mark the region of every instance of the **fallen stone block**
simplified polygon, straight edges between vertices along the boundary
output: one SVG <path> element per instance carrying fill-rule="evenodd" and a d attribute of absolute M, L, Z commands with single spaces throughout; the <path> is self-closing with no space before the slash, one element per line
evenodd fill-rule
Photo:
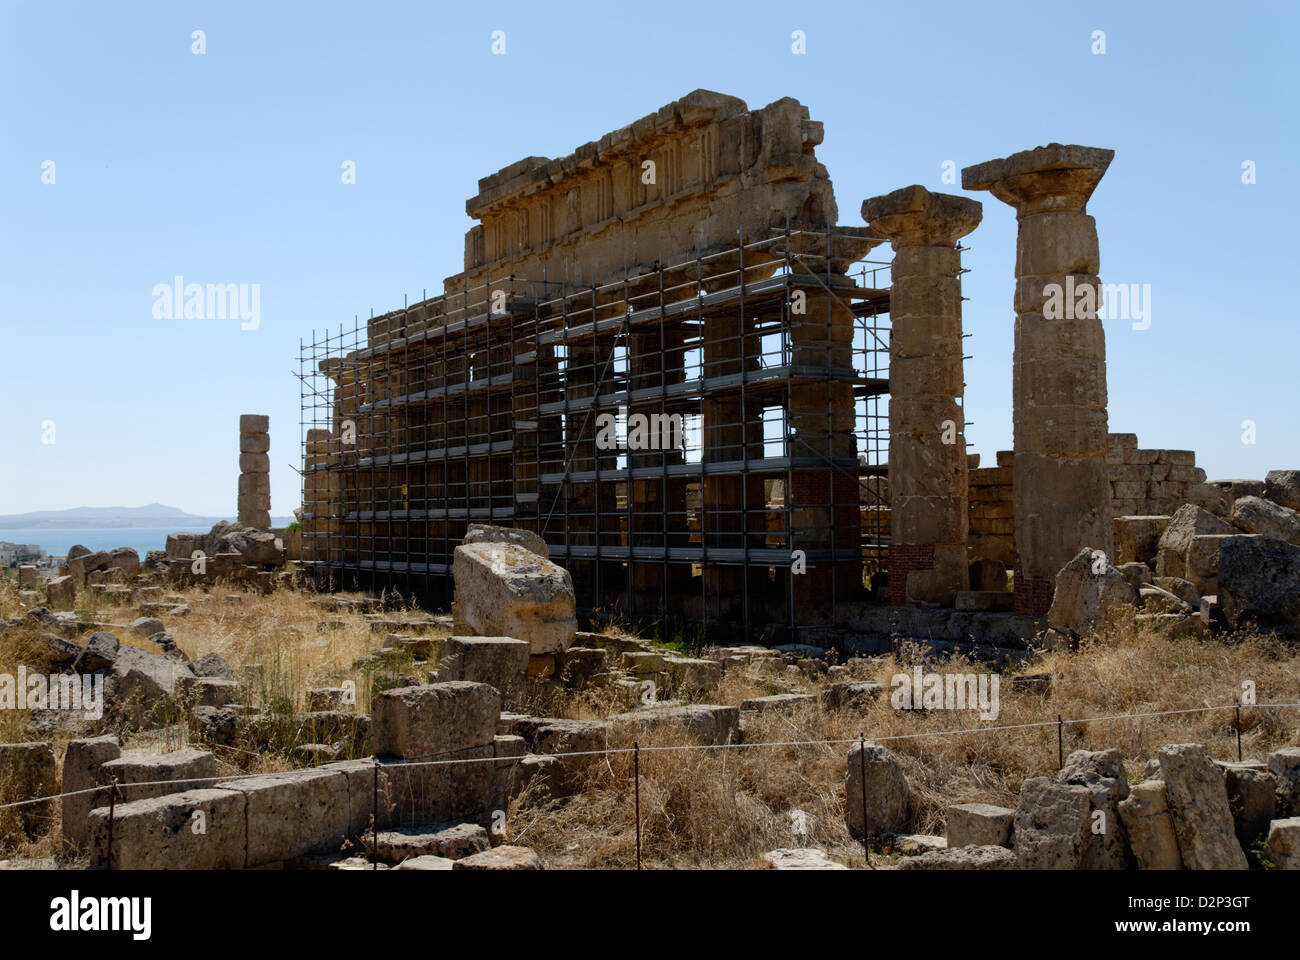
<path fill-rule="evenodd" d="M 426 855 L 455 860 L 489 849 L 491 845 L 486 829 L 475 823 L 460 823 L 387 830 L 379 832 L 376 838 L 367 833 L 360 837 L 368 856 L 377 849 L 380 860 L 394 865 L 412 858 Z"/>
<path fill-rule="evenodd" d="M 1244 850 L 1249 850 L 1254 843 L 1266 835 L 1275 815 L 1277 784 L 1277 777 L 1267 771 L 1246 764 L 1232 763 L 1217 764 L 1222 771 L 1238 840 Z"/>
<path fill-rule="evenodd" d="M 904 856 L 916 856 L 926 853 L 948 849 L 948 843 L 945 837 L 917 834 L 897 834 L 887 838 L 892 850 Z"/>
<path fill-rule="evenodd" d="M 45 583 L 47 602 L 50 608 L 54 610 L 72 610 L 75 605 L 75 584 L 71 576 L 58 576 L 50 579 Z"/>
<path fill-rule="evenodd" d="M 695 742 L 707 744 L 720 744 L 739 742 L 739 707 L 725 705 L 693 704 L 687 705 L 650 707 L 612 716 L 609 721 L 617 728 L 637 736 L 653 732 L 670 736 L 679 735 Z"/>
<path fill-rule="evenodd" d="M 608 673 L 608 654 L 604 648 L 574 647 L 567 649 L 560 659 L 559 670 L 559 677 L 564 686 L 573 689 L 583 689 L 598 676 Z"/>
<path fill-rule="evenodd" d="M 1138 593 L 1111 563 L 1104 552 L 1085 547 L 1059 571 L 1056 577 L 1053 601 L 1048 613 L 1050 627 L 1080 637 L 1086 635 L 1096 621 L 1112 610 L 1137 603 Z"/>
<path fill-rule="evenodd" d="M 1231 519 L 1233 525 L 1248 533 L 1260 535 L 1295 545 L 1300 545 L 1300 512 L 1264 498 L 1247 496 L 1238 499 L 1233 503 Z"/>
<path fill-rule="evenodd" d="M 221 678 L 182 675 L 177 678 L 175 690 L 177 698 L 181 703 L 191 706 L 222 707 L 237 701 L 239 689 L 237 682 Z"/>
<path fill-rule="evenodd" d="M 1085 786 L 1092 794 L 1089 830 L 1086 836 L 1082 856 L 1082 870 L 1112 869 L 1117 870 L 1127 869 L 1129 865 L 1128 840 L 1116 806 L 1129 795 L 1129 786 L 1122 756 L 1117 749 L 1100 751 L 1074 751 L 1066 759 L 1065 765 L 1057 774 L 1057 782 Z"/>
<path fill-rule="evenodd" d="M 243 869 L 247 864 L 246 840 L 252 833 L 246 822 L 245 796 L 241 792 L 222 789 L 202 789 L 117 804 L 113 809 L 111 857 L 108 846 L 110 807 L 101 805 L 87 815 L 91 865 L 117 870 L 204 870 Z"/>
<path fill-rule="evenodd" d="M 463 544 L 480 543 L 498 543 L 513 544 L 531 552 L 544 559 L 549 559 L 549 548 L 543 539 L 535 533 L 526 530 L 474 523 L 470 523 Z"/>
<path fill-rule="evenodd" d="M 544 870 L 544 863 L 530 848 L 507 845 L 503 845 L 454 861 L 453 870 L 486 870 L 490 871 L 513 870 Z"/>
<path fill-rule="evenodd" d="M 115 778 L 119 786 L 119 801 L 133 801 L 154 798 L 172 793 L 206 789 L 213 786 L 217 773 L 215 756 L 209 752 L 191 748 L 158 754 L 152 754 L 142 750 L 130 750 L 121 752 L 118 757 L 103 762 L 98 769 L 98 784 L 107 787 Z M 96 806 L 107 804 L 106 794 L 101 792 Z"/>
<path fill-rule="evenodd" d="M 473 543 L 458 546 L 451 566 L 456 585 L 456 598 L 452 606 L 454 633 L 463 636 L 514 637 L 527 640 L 534 654 L 562 653 L 571 645 L 578 628 L 572 578 L 568 571 L 521 547 L 506 543 Z"/>
<path fill-rule="evenodd" d="M 909 822 L 910 790 L 901 766 L 895 756 L 883 746 L 867 743 L 854 745 L 849 751 L 846 767 L 846 797 L 845 818 L 850 834 L 860 840 L 865 835 L 904 832 Z"/>
<path fill-rule="evenodd" d="M 1161 772 L 1184 865 L 1188 869 L 1247 869 L 1246 858 L 1237 839 L 1223 776 L 1219 773 L 1201 745 L 1197 744 L 1164 745 L 1159 752 Z"/>
<path fill-rule="evenodd" d="M 1171 520 L 1169 515 L 1147 515 L 1145 516 L 1126 516 L 1114 517 L 1112 521 L 1114 529 L 1116 549 L 1116 563 L 1121 566 L 1130 562 L 1139 562 L 1151 567 L 1155 564 L 1160 539 Z"/>
<path fill-rule="evenodd" d="M 1017 867 L 1017 856 L 1010 850 L 1001 846 L 965 846 L 960 848 L 929 852 L 900 862 L 898 870 L 1011 870 Z"/>
<path fill-rule="evenodd" d="M 1282 506 L 1295 510 L 1300 511 L 1300 470 L 1273 470 L 1266 474 L 1264 485 L 1261 495 L 1271 501 Z"/>
<path fill-rule="evenodd" d="M 1126 832 L 1131 850 L 1139 868 L 1145 870 L 1181 870 L 1183 866 L 1172 818 L 1167 801 L 1164 781 L 1156 779 L 1144 781 L 1132 787 L 1128 796 L 1117 804 L 1117 810 Z"/>
<path fill-rule="evenodd" d="M 1293 625 L 1300 617 L 1300 547 L 1269 538 L 1243 535 L 1225 538 L 1218 552 L 1217 561 L 1219 585 L 1217 595 L 1225 617 L 1234 627 L 1254 623 L 1262 626 Z"/>
<path fill-rule="evenodd" d="M 712 691 L 721 680 L 723 669 L 721 663 L 712 659 L 676 657 L 664 657 L 664 664 L 670 678 L 673 691 L 692 696 L 697 696 Z"/>
<path fill-rule="evenodd" d="M 781 870 L 847 870 L 847 867 L 829 858 L 825 852 L 818 848 L 782 848 L 763 853 L 762 858 L 770 869 Z"/>
<path fill-rule="evenodd" d="M 440 681 L 467 681 L 486 684 L 498 690 L 504 702 L 517 702 L 524 692 L 531 647 L 528 642 L 507 637 L 467 637 L 453 636 L 443 642 L 438 656 L 438 676 Z"/>
<path fill-rule="evenodd" d="M 78 793 L 100 785 L 104 781 L 99 772 L 105 762 L 121 757 L 121 747 L 117 735 L 107 735 L 99 737 L 69 741 L 65 751 L 62 768 L 62 792 L 76 794 L 62 799 L 62 833 L 65 844 L 77 851 L 83 850 L 88 842 L 88 814 L 94 808 L 106 802 L 106 796 L 101 793 Z"/>
<path fill-rule="evenodd" d="M 247 854 L 244 866 L 251 867 L 283 860 L 314 851 L 337 850 L 348 837 L 350 816 L 348 778 L 341 772 L 324 767 L 257 776 L 224 782 L 222 790 L 241 793 L 246 801 L 247 831 Z"/>
<path fill-rule="evenodd" d="M 343 687 L 334 687 L 330 688 L 308 688 L 305 693 L 305 704 L 307 712 L 340 711 L 353 704 L 349 704 L 350 690 Z"/>
<path fill-rule="evenodd" d="M 985 803 L 953 804 L 947 808 L 946 848 L 950 849 L 965 846 L 1006 846 L 1010 842 L 1016 811 L 1011 809 Z"/>
<path fill-rule="evenodd" d="M 962 611 L 989 612 L 1013 610 L 1014 595 L 1004 590 L 971 590 L 969 591 L 957 591 L 955 599 L 955 609 Z"/>
<path fill-rule="evenodd" d="M 501 707 L 501 695 L 496 689 L 485 684 L 465 681 L 453 681 L 422 686 L 404 687 L 380 692 L 372 701 L 372 738 L 377 755 L 421 759 L 450 754 L 468 748 L 492 744 Z"/>
<path fill-rule="evenodd" d="M 1080 870 L 1089 829 L 1093 797 L 1089 788 L 1079 785 L 1061 783 L 1045 777 L 1025 779 L 1014 822 L 1014 845 L 1017 868 L 1024 869 Z"/>
<path fill-rule="evenodd" d="M 762 713 L 775 712 L 790 714 L 815 706 L 817 701 L 812 695 L 788 693 L 746 699 L 741 702 L 740 707 L 741 711 Z"/>
<path fill-rule="evenodd" d="M 1263 856 L 1279 870 L 1300 870 L 1300 816 L 1272 821 L 1269 828 L 1267 840 L 1263 849 Z"/>
<path fill-rule="evenodd" d="M 882 684 L 872 681 L 849 680 L 829 683 L 820 693 L 820 701 L 822 708 L 827 710 L 838 709 L 864 709 L 880 696 L 884 689 Z"/>
<path fill-rule="evenodd" d="M 423 855 L 404 860 L 392 869 L 399 870 L 452 870 L 456 861 L 449 858 L 430 855 Z"/>
<path fill-rule="evenodd" d="M 1300 815 L 1300 746 L 1279 748 L 1268 755 L 1268 769 L 1276 779 L 1276 814 L 1278 818 L 1288 818 Z"/>
<path fill-rule="evenodd" d="M 58 775 L 52 743 L 34 742 L 0 744 L 0 804 L 51 796 L 58 792 Z M 53 825 L 54 811 L 53 800 L 30 804 L 0 812 L 0 816 L 8 815 L 13 818 L 8 821 L 19 831 L 32 838 L 45 834 Z M 6 839 L 1 833 L 0 840 Z"/>

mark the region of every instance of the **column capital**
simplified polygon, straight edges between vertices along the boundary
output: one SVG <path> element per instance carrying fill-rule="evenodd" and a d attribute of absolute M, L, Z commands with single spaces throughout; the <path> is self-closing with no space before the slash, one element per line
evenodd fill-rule
<path fill-rule="evenodd" d="M 1016 208 L 1019 218 L 1043 212 L 1084 212 L 1087 202 L 1114 157 L 1113 149 L 1051 143 L 1046 145 L 964 168 L 962 172 L 962 187 L 967 190 L 988 190 L 998 199 Z"/>
<path fill-rule="evenodd" d="M 921 185 L 913 185 L 863 201 L 861 214 L 875 233 L 892 241 L 895 250 L 901 246 L 951 246 L 975 229 L 982 219 L 982 206 L 978 201 L 959 196 L 931 192 Z"/>

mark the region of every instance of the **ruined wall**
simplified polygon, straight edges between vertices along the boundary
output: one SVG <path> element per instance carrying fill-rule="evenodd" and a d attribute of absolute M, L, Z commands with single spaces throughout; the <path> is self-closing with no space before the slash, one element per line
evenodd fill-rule
<path fill-rule="evenodd" d="M 970 560 L 989 559 L 1013 568 L 1015 556 L 1014 534 L 1013 453 L 1009 451 L 997 451 L 996 466 L 969 470 L 969 503 L 970 525 L 968 541 L 968 555 Z"/>

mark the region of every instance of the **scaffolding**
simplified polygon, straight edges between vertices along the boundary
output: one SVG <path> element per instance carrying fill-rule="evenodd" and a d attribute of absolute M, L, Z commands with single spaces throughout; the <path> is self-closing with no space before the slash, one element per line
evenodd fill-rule
<path fill-rule="evenodd" d="M 580 612 L 658 625 L 663 634 L 693 631 L 759 640 L 817 642 L 817 631 L 835 627 L 841 604 L 867 601 L 872 576 L 882 571 L 888 547 L 888 262 L 864 259 L 871 245 L 861 228 L 797 229 L 788 225 L 767 237 L 641 269 L 616 281 L 583 285 L 515 274 L 513 266 L 472 286 L 467 274 L 437 296 L 300 343 L 304 496 L 303 567 L 321 587 L 395 591 L 441 608 L 451 602 L 453 554 L 472 522 L 531 529 L 546 541 L 552 560 L 572 572 Z"/>

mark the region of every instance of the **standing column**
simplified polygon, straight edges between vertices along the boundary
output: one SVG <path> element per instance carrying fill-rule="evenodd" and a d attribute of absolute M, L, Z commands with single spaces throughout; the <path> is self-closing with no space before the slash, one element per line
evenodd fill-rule
<path fill-rule="evenodd" d="M 269 418 L 265 415 L 240 415 L 240 473 L 238 486 L 237 517 L 239 523 L 262 530 L 270 529 L 269 442 Z"/>
<path fill-rule="evenodd" d="M 1097 314 L 1100 302 L 1098 239 L 1094 219 L 1085 212 L 1086 203 L 1114 156 L 1111 150 L 1056 143 L 963 169 L 963 188 L 986 190 L 1018 211 L 1013 378 L 1014 430 L 1014 505 L 1017 563 L 1015 590 L 1016 612 L 1041 616 L 1050 607 L 1056 573 L 1085 546 L 1112 552 L 1111 497 L 1106 460 L 1107 424 L 1104 332 Z"/>
<path fill-rule="evenodd" d="M 930 192 L 918 184 L 864 201 L 861 214 L 875 232 L 891 241 L 894 252 L 891 293 L 889 482 L 892 508 L 889 578 L 890 604 L 925 603 L 953 607 L 957 593 L 969 589 L 967 538 L 969 528 L 967 454 L 964 432 L 960 262 L 957 241 L 978 226 L 982 216 L 982 204 L 967 198 Z"/>

